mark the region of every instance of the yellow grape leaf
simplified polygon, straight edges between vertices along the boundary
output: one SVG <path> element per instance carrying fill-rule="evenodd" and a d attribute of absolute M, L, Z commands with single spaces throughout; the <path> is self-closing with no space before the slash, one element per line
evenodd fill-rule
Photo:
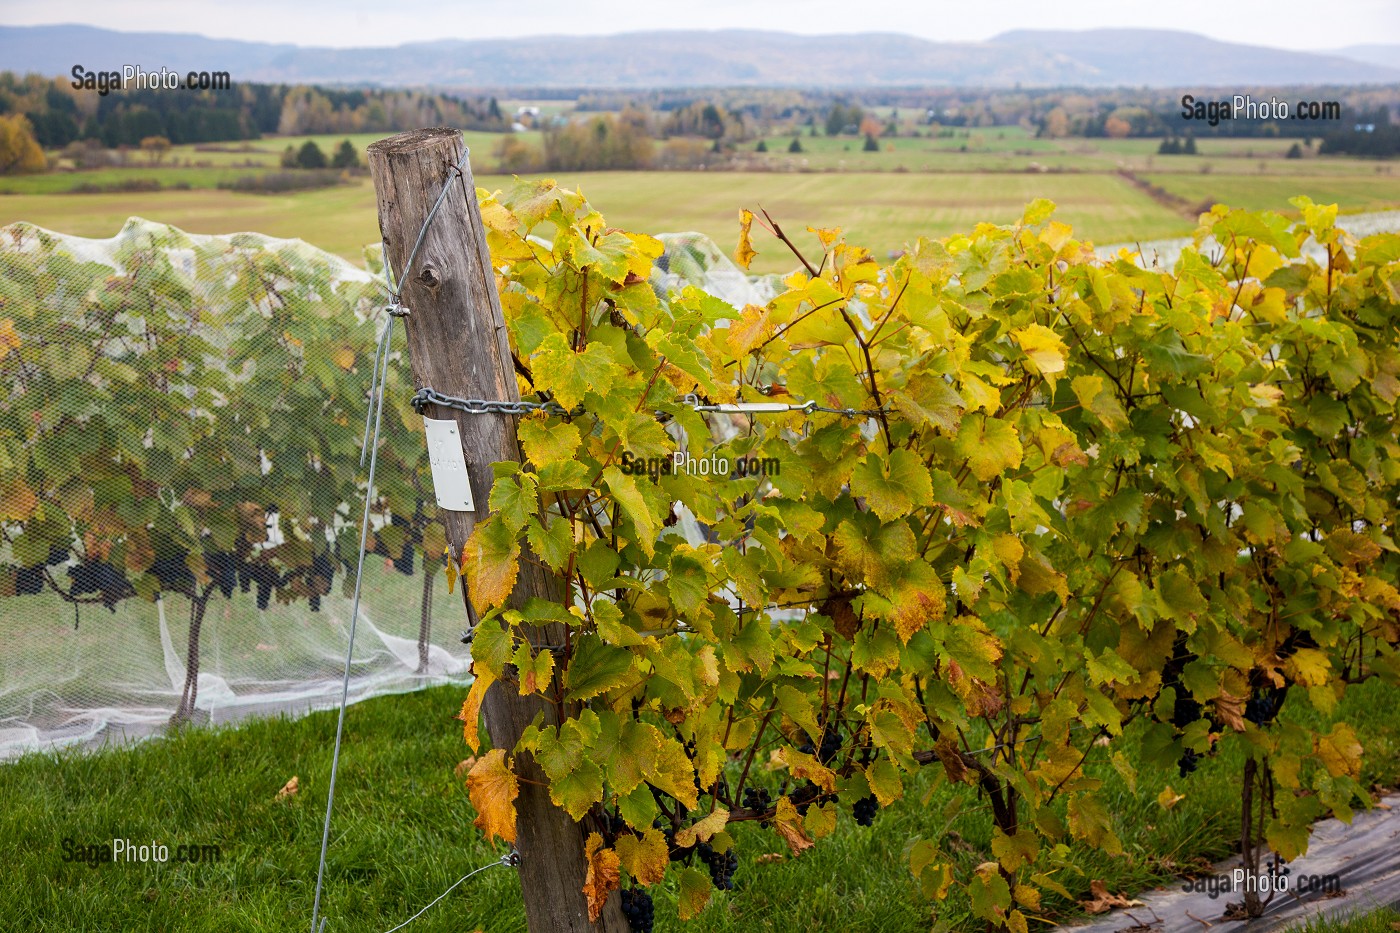
<path fill-rule="evenodd" d="M 1157 802 L 1160 807 L 1165 810 L 1169 810 L 1185 799 L 1185 795 L 1176 793 L 1170 785 L 1166 785 L 1157 798 Z"/>
<path fill-rule="evenodd" d="M 815 756 L 801 752 L 790 746 L 785 746 L 776 752 L 775 759 L 786 765 L 795 780 L 810 779 L 823 790 L 829 793 L 836 790 L 836 774 L 820 762 Z"/>
<path fill-rule="evenodd" d="M 836 829 L 837 814 L 835 805 L 829 802 L 820 806 L 813 805 L 809 809 L 804 821 L 804 827 L 814 840 L 819 840 L 831 834 Z"/>
<path fill-rule="evenodd" d="M 348 371 L 352 369 L 355 361 L 355 355 L 353 350 L 347 347 L 339 347 L 331 352 L 331 359 L 333 363 L 339 367 Z"/>
<path fill-rule="evenodd" d="M 1012 331 L 1012 335 L 1033 366 L 1033 371 L 1047 376 L 1064 371 L 1066 367 L 1065 355 L 1068 350 L 1062 339 L 1052 330 L 1042 325 L 1034 323 Z"/>
<path fill-rule="evenodd" d="M 494 516 L 476 525 L 463 547 L 462 558 L 462 572 L 470 595 L 479 612 L 503 604 L 513 590 L 518 571 L 519 540 L 504 522 Z"/>
<path fill-rule="evenodd" d="M 1082 407 L 1094 413 L 1104 425 L 1112 430 L 1121 430 L 1129 426 L 1126 413 L 1116 396 L 1106 388 L 1104 378 L 1096 375 L 1083 375 L 1072 380 L 1071 385 Z"/>
<path fill-rule="evenodd" d="M 1298 650 L 1285 662 L 1285 670 L 1294 681 L 1308 687 L 1325 685 L 1330 679 L 1330 664 L 1326 654 L 1316 649 L 1303 648 Z"/>
<path fill-rule="evenodd" d="M 663 881 L 669 861 L 669 851 L 664 835 L 659 829 L 648 829 L 643 836 L 624 835 L 617 840 L 616 849 L 621 863 L 633 880 L 642 885 L 651 885 Z"/>
<path fill-rule="evenodd" d="M 740 235 L 734 258 L 738 265 L 745 270 L 749 269 L 752 259 L 758 254 L 751 244 L 751 228 L 754 216 L 751 210 L 743 209 L 740 214 Z"/>
<path fill-rule="evenodd" d="M 457 718 L 463 722 L 463 739 L 474 754 L 479 751 L 479 741 L 478 726 L 480 706 L 488 689 L 495 680 L 495 676 L 488 672 L 482 671 L 477 674 Z"/>
<path fill-rule="evenodd" d="M 633 476 L 623 473 L 617 466 L 609 466 L 603 472 L 603 479 L 609 491 L 627 517 L 635 525 L 638 537 L 636 542 L 649 559 L 654 554 L 656 537 L 659 530 L 659 522 Z"/>
<path fill-rule="evenodd" d="M 1023 451 L 1016 428 L 1008 422 L 978 413 L 966 415 L 954 443 L 954 451 L 957 456 L 965 458 L 974 475 L 982 482 L 987 482 L 1006 471 L 1020 466 Z"/>
<path fill-rule="evenodd" d="M 514 802 L 518 794 L 518 782 L 507 761 L 504 749 L 493 749 L 477 761 L 468 774 L 467 786 L 471 803 L 478 814 L 473 824 L 484 832 L 488 845 L 498 836 L 513 844 L 516 838 L 516 813 Z"/>
<path fill-rule="evenodd" d="M 679 916 L 682 921 L 690 920 L 699 914 L 708 904 L 712 890 L 710 876 L 694 868 L 686 867 L 680 873 L 678 907 Z"/>
<path fill-rule="evenodd" d="M 796 856 L 814 844 L 806 830 L 801 816 L 797 812 L 789 796 L 784 796 L 779 799 L 773 819 L 773 826 Z"/>
<path fill-rule="evenodd" d="M 602 837 L 595 832 L 590 834 L 586 843 L 587 872 L 583 889 L 587 902 L 590 922 L 597 922 L 609 895 L 620 886 L 620 858 L 615 850 L 603 847 Z"/>
<path fill-rule="evenodd" d="M 687 848 L 693 845 L 698 841 L 707 842 L 727 824 L 730 811 L 719 809 L 693 824 L 677 831 L 675 837 L 677 848 Z"/>
<path fill-rule="evenodd" d="M 1335 724 L 1331 732 L 1326 735 L 1320 735 L 1315 738 L 1315 754 L 1334 778 L 1346 775 L 1359 780 L 1361 757 L 1363 749 L 1350 725 L 1340 722 Z"/>

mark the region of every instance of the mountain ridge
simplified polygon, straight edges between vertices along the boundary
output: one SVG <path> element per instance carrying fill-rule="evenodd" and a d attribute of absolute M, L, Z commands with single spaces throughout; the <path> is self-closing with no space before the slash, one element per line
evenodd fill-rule
<path fill-rule="evenodd" d="M 90 71 L 119 71 L 124 64 L 153 69 L 229 71 L 234 82 L 416 87 L 634 88 L 728 86 L 821 87 L 928 86 L 1112 87 L 1117 86 L 1188 87 L 1400 83 L 1400 67 L 1358 57 L 1384 58 L 1388 46 L 1357 46 L 1331 53 L 1298 52 L 1222 41 L 1187 32 L 1149 29 L 1011 30 L 984 42 L 938 42 L 895 32 L 812 35 L 741 29 L 633 32 L 607 36 L 541 36 L 507 39 L 442 39 L 401 45 L 342 49 L 212 38 L 182 33 L 128 33 L 78 25 L 0 26 L 0 60 L 8 70 L 66 77 L 77 64 Z"/>

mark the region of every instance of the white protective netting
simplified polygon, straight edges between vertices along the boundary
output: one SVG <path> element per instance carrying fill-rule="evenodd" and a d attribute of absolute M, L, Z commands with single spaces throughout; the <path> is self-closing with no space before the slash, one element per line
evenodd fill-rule
<path fill-rule="evenodd" d="M 360 459 L 372 355 L 385 314 L 377 248 L 366 253 L 368 270 L 299 242 L 248 234 L 203 237 L 134 218 L 112 239 L 81 239 L 18 223 L 0 230 L 0 759 L 33 750 L 141 737 L 159 732 L 172 720 L 222 723 L 250 715 L 297 714 L 338 703 L 366 473 Z M 439 563 L 425 569 L 423 556 L 442 553 L 421 423 L 406 403 L 413 387 L 398 338 L 388 380 L 374 513 L 352 672 L 350 700 L 469 679 L 460 596 L 449 597 Z M 703 235 L 670 234 L 653 282 L 660 292 L 692 284 L 737 307 L 767 301 L 777 290 L 776 277 L 748 277 Z"/>

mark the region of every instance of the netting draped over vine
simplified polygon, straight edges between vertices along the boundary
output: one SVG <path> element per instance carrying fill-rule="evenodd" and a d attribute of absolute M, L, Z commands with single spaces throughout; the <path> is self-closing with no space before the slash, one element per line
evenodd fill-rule
<path fill-rule="evenodd" d="M 41 746 L 148 732 L 173 718 L 222 721 L 252 712 L 298 711 L 336 702 L 349 618 L 347 566 L 358 546 L 359 454 L 370 359 L 383 318 L 381 280 L 364 269 L 301 243 L 252 235 L 196 236 L 134 218 L 111 240 L 83 240 L 17 223 L 0 233 L 0 669 L 0 756 Z M 368 567 L 352 698 L 464 677 L 467 651 L 458 641 L 460 606 L 432 598 L 440 574 L 423 572 L 423 540 L 434 510 L 419 422 L 408 408 L 401 374 L 390 373 L 403 430 L 394 430 L 384 450 L 392 465 L 378 485 L 372 544 L 379 556 Z"/>
<path fill-rule="evenodd" d="M 151 733 L 174 719 L 221 722 L 252 715 L 335 706 L 349 625 L 351 580 L 365 476 L 360 461 L 366 390 L 385 300 L 378 249 L 368 250 L 364 268 L 300 242 L 249 234 L 204 236 L 133 218 L 114 238 L 88 240 L 17 223 L 0 232 L 0 759 L 31 749 Z M 376 506 L 350 699 L 467 679 L 468 649 L 459 640 L 465 614 L 448 593 L 435 556 L 442 553 L 421 421 L 412 410 L 406 358 L 396 341 Z M 693 284 L 738 306 L 772 297 L 772 279 L 746 276 L 703 235 L 666 235 L 668 266 L 657 270 L 657 288 Z"/>

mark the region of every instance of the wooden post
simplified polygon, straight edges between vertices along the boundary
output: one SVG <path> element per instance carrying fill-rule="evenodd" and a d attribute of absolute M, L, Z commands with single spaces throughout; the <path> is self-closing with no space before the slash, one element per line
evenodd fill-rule
<path fill-rule="evenodd" d="M 442 185 L 452 188 L 425 234 L 413 266 L 400 284 L 414 385 L 457 397 L 515 401 L 519 399 L 507 334 L 469 164 L 458 178 L 453 169 L 465 148 L 459 131 L 439 128 L 403 133 L 371 144 L 367 159 L 376 191 L 379 223 L 391 268 L 400 274 Z M 550 801 L 541 768 L 527 755 L 516 757 L 516 771 L 521 779 L 517 801 L 517 848 L 521 857 L 519 869 L 528 928 L 533 933 L 628 933 L 618 894 L 614 891 L 598 923 L 589 923 L 583 887 L 585 882 L 584 829 Z M 485 518 L 492 481 L 491 462 L 522 460 L 513 415 L 474 415 L 429 407 L 428 417 L 456 420 L 463 443 L 476 512 L 440 511 L 449 543 L 457 554 L 478 520 Z M 510 750 L 537 714 L 543 712 L 546 724 L 558 722 L 558 710 L 538 696 L 521 698 L 508 684 L 497 682 L 488 692 L 481 707 L 493 746 Z M 523 553 L 510 605 L 520 607 L 531 596 L 562 602 L 564 586 L 538 561 Z M 562 644 L 562 628 L 557 625 L 533 629 L 540 644 Z M 470 620 L 476 617 L 463 581 L 463 598 Z"/>

